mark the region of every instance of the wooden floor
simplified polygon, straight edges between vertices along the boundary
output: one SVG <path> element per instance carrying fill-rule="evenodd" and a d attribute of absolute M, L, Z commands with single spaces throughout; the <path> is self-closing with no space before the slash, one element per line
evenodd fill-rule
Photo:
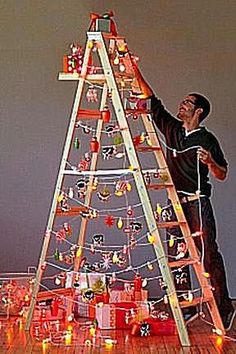
<path fill-rule="evenodd" d="M 120 354 L 124 353 L 137 354 L 158 354 L 187 353 L 191 354 L 204 353 L 218 353 L 231 354 L 236 353 L 236 342 L 224 337 L 221 343 L 221 338 L 211 333 L 211 329 L 209 325 L 205 324 L 202 320 L 198 319 L 189 325 L 189 332 L 192 345 L 189 347 L 181 348 L 177 335 L 162 337 L 135 337 L 131 336 L 129 331 L 115 330 L 105 330 L 97 333 L 93 343 L 91 334 L 88 333 L 88 327 L 76 325 L 73 330 L 73 336 L 66 339 L 63 335 L 66 333 L 62 327 L 52 337 L 49 343 L 42 343 L 43 339 L 48 336 L 40 333 L 39 337 L 35 336 L 35 328 L 28 332 L 24 330 L 24 324 L 22 319 L 14 318 L 7 320 L 2 317 L 0 320 L 0 353 L 14 354 L 27 353 L 48 353 L 52 354 L 55 353 L 59 354 L 64 353 L 79 353 L 83 354 L 88 353 L 92 354 L 113 353 Z M 236 339 L 236 321 L 227 335 Z M 111 338 L 116 342 L 110 346 L 104 342 L 106 338 Z M 90 347 L 85 345 L 86 340 L 89 341 Z"/>

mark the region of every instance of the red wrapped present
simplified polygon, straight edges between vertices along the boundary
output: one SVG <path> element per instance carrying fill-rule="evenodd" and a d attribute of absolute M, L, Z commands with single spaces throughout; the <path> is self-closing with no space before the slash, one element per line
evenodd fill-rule
<path fill-rule="evenodd" d="M 104 304 L 103 306 L 97 305 L 96 306 L 95 310 L 96 314 L 96 318 L 98 322 L 98 327 L 101 329 L 125 329 L 130 328 L 130 318 L 135 311 L 137 306 L 134 302 L 119 302 L 121 303 L 116 303 Z"/>
<path fill-rule="evenodd" d="M 162 319 L 158 318 L 148 318 L 142 321 L 137 321 L 132 324 L 131 330 L 131 334 L 135 336 L 145 336 L 149 335 L 153 336 L 157 335 L 162 336 L 166 336 L 175 334 L 176 330 L 176 326 L 174 320 L 171 318 Z"/>

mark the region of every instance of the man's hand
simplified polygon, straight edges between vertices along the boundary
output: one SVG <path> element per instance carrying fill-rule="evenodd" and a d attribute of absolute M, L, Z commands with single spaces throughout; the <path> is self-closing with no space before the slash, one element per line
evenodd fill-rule
<path fill-rule="evenodd" d="M 207 165 L 210 171 L 215 178 L 219 180 L 223 180 L 226 178 L 227 174 L 227 169 L 224 167 L 217 164 L 212 157 L 211 153 L 203 148 L 201 147 L 199 147 L 197 151 L 197 155 L 199 160 L 203 163 Z"/>
<path fill-rule="evenodd" d="M 206 150 L 201 147 L 199 149 L 198 147 L 197 154 L 198 158 L 202 163 L 207 164 L 207 165 L 212 163 L 213 160 L 210 152 Z"/>

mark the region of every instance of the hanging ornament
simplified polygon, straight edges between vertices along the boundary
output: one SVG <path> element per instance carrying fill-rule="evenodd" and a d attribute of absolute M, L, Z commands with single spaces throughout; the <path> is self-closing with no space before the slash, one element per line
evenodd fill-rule
<path fill-rule="evenodd" d="M 108 124 L 110 125 L 106 126 L 105 130 L 108 136 L 108 137 L 112 137 L 113 135 L 119 131 L 119 130 L 118 126 L 113 124 Z"/>
<path fill-rule="evenodd" d="M 160 217 L 162 210 L 162 208 L 160 204 L 158 202 L 156 205 L 156 212 Z"/>
<path fill-rule="evenodd" d="M 73 187 L 70 187 L 68 191 L 68 197 L 71 199 L 73 199 L 74 195 L 74 192 Z"/>
<path fill-rule="evenodd" d="M 63 242 L 66 238 L 66 231 L 63 229 L 62 229 L 56 232 L 56 241 L 59 242 Z"/>
<path fill-rule="evenodd" d="M 117 224 L 117 228 L 120 229 L 123 227 L 123 221 L 121 217 L 119 218 L 118 219 Z"/>
<path fill-rule="evenodd" d="M 95 249 L 93 244 L 91 244 L 90 247 L 90 252 L 93 254 L 95 254 Z"/>
<path fill-rule="evenodd" d="M 125 256 L 128 252 L 128 246 L 126 245 L 123 246 L 123 251 L 122 251 L 124 255 L 125 253 Z"/>
<path fill-rule="evenodd" d="M 111 267 L 112 263 L 111 254 L 110 252 L 108 253 L 103 253 L 102 256 L 102 261 L 101 266 L 104 270 L 108 270 Z"/>
<path fill-rule="evenodd" d="M 126 71 L 126 68 L 123 62 L 120 61 L 119 66 L 119 71 L 122 72 L 122 73 Z"/>
<path fill-rule="evenodd" d="M 119 262 L 119 258 L 117 253 L 115 250 L 112 257 L 112 262 L 113 264 L 117 264 Z"/>
<path fill-rule="evenodd" d="M 71 236 L 72 234 L 72 230 L 71 226 L 68 222 L 64 222 L 66 223 L 63 223 L 63 228 L 65 231 L 67 236 Z"/>
<path fill-rule="evenodd" d="M 113 216 L 111 215 L 107 215 L 105 218 L 105 225 L 109 227 L 112 227 L 114 224 L 115 220 Z"/>
<path fill-rule="evenodd" d="M 101 112 L 101 117 L 104 123 L 109 123 L 111 118 L 111 114 L 108 108 L 108 106 L 104 106 L 104 108 Z"/>
<path fill-rule="evenodd" d="M 148 269 L 151 271 L 154 269 L 153 264 L 148 261 L 147 264 Z"/>
<path fill-rule="evenodd" d="M 136 234 L 140 232 L 142 228 L 142 223 L 133 221 L 129 223 L 129 227 L 131 231 L 131 232 Z M 133 214 L 128 214 L 128 211 L 127 213 L 128 215 L 132 215 Z"/>
<path fill-rule="evenodd" d="M 150 234 L 149 232 L 148 234 L 148 239 L 149 243 L 154 244 L 155 240 L 155 236 Z"/>
<path fill-rule="evenodd" d="M 149 172 L 146 172 L 144 176 L 145 181 L 148 186 L 150 185 L 151 181 L 151 177 Z"/>
<path fill-rule="evenodd" d="M 104 160 L 108 160 L 112 157 L 117 153 L 117 150 L 115 146 L 104 146 L 106 147 L 102 147 L 102 153 Z"/>
<path fill-rule="evenodd" d="M 111 195 L 111 194 L 108 188 L 106 187 L 104 187 L 103 190 L 102 190 L 98 192 L 97 193 L 99 199 L 103 202 L 107 202 Z"/>
<path fill-rule="evenodd" d="M 79 246 L 79 247 L 76 252 L 76 257 L 79 258 L 81 257 L 82 253 L 82 246 Z"/>
<path fill-rule="evenodd" d="M 113 61 L 114 65 L 118 65 L 120 61 L 119 57 L 120 56 L 116 55 Z"/>
<path fill-rule="evenodd" d="M 185 243 L 183 242 L 179 242 L 177 245 L 177 254 L 175 258 L 175 259 L 180 260 L 178 259 L 184 258 L 187 251 L 187 247 Z"/>
<path fill-rule="evenodd" d="M 92 237 L 93 243 L 96 247 L 97 245 L 99 246 L 103 244 L 104 242 L 104 235 L 102 234 L 94 234 Z"/>
<path fill-rule="evenodd" d="M 95 177 L 92 184 L 92 190 L 95 191 L 96 191 L 98 184 L 98 177 Z"/>
<path fill-rule="evenodd" d="M 78 181 L 77 179 L 76 186 L 78 190 L 78 198 L 84 198 L 86 193 L 87 189 L 88 180 L 83 179 L 79 179 Z"/>
<path fill-rule="evenodd" d="M 127 215 L 131 217 L 132 215 L 133 217 L 134 212 L 132 208 L 130 207 L 132 206 L 129 206 L 127 211 Z"/>
<path fill-rule="evenodd" d="M 54 253 L 54 258 L 55 260 L 59 260 L 59 251 L 57 248 Z"/>
<path fill-rule="evenodd" d="M 115 190 L 114 194 L 119 197 L 125 194 L 125 193 L 128 189 L 128 185 L 127 181 L 122 180 L 118 180 L 116 183 Z M 130 185 L 129 188 L 131 187 Z"/>
<path fill-rule="evenodd" d="M 123 139 L 121 134 L 117 134 L 114 138 L 114 145 L 116 145 L 117 146 L 122 144 L 123 143 Z"/>
<path fill-rule="evenodd" d="M 146 138 L 146 142 L 148 146 L 152 146 L 153 145 L 151 140 L 147 135 Z"/>
<path fill-rule="evenodd" d="M 98 153 L 99 149 L 99 141 L 98 143 L 97 138 L 95 135 L 90 142 L 90 151 L 93 153 Z"/>
<path fill-rule="evenodd" d="M 88 102 L 97 102 L 98 100 L 98 92 L 96 88 L 93 87 L 95 86 L 89 86 L 89 87 L 86 94 L 86 98 Z"/>
<path fill-rule="evenodd" d="M 146 278 L 144 278 L 142 282 L 142 288 L 145 288 L 147 286 L 148 282 Z"/>
<path fill-rule="evenodd" d="M 85 134 L 89 134 L 92 130 L 92 128 L 86 125 L 84 126 L 83 127 L 83 131 Z"/>
<path fill-rule="evenodd" d="M 81 160 L 78 165 L 78 171 L 80 172 L 88 170 L 89 166 L 89 162 L 84 159 L 85 160 Z"/>
<path fill-rule="evenodd" d="M 74 139 L 73 145 L 75 149 L 79 149 L 80 145 L 79 139 L 76 137 Z"/>
<path fill-rule="evenodd" d="M 169 246 L 170 248 L 174 246 L 175 241 L 176 237 L 175 236 L 171 234 L 170 237 L 169 242 L 168 240 Z"/>

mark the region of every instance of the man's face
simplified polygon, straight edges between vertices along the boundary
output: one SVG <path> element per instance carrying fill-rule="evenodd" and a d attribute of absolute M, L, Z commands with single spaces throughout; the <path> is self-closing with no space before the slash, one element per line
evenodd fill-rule
<path fill-rule="evenodd" d="M 185 120 L 189 118 L 193 117 L 196 109 L 195 103 L 196 99 L 194 96 L 187 96 L 179 105 L 177 115 L 178 118 L 182 120 Z"/>

